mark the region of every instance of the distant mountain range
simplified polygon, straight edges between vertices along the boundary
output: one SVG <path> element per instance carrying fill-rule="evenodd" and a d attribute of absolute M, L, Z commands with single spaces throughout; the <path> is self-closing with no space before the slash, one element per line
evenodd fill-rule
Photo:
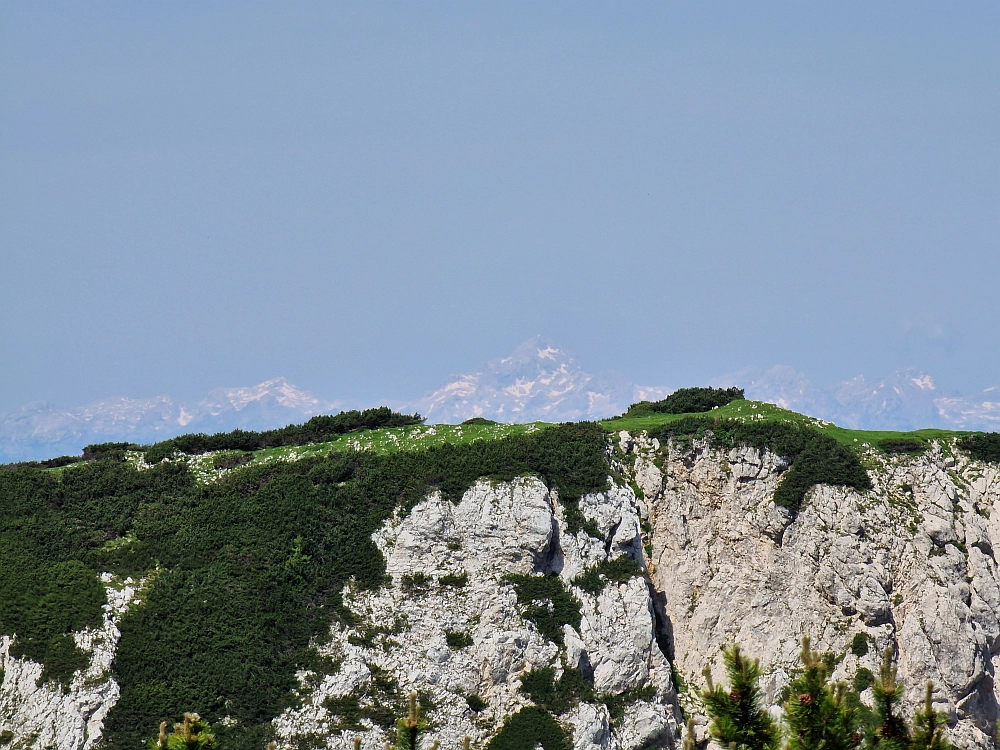
<path fill-rule="evenodd" d="M 766 370 L 748 370 L 718 379 L 712 384 L 721 386 L 738 385 L 744 388 L 748 398 L 768 402 L 854 429 L 912 430 L 931 427 L 993 431 L 1000 430 L 1000 387 L 992 387 L 971 398 L 941 390 L 930 375 L 915 369 L 901 370 L 879 380 L 870 381 L 861 375 L 828 388 L 816 386 L 801 373 L 788 366 L 779 365 Z"/>
<path fill-rule="evenodd" d="M 319 413 L 332 413 L 349 406 L 346 401 L 324 401 L 279 377 L 252 387 L 217 389 L 195 404 L 178 404 L 167 395 L 144 399 L 116 397 L 73 409 L 63 409 L 39 402 L 0 417 L 0 463 L 79 454 L 85 444 L 114 441 L 150 443 L 184 433 L 273 428 L 303 421 Z M 510 422 L 592 420 L 620 414 L 636 401 L 663 399 L 673 388 L 636 385 L 617 373 L 589 374 L 574 358 L 547 339 L 538 336 L 522 344 L 510 356 L 489 362 L 478 372 L 452 375 L 443 386 L 414 402 L 389 404 L 406 412 L 418 411 L 432 423 L 457 423 L 476 416 Z M 1000 431 L 1000 387 L 990 388 L 971 399 L 939 389 L 931 376 L 916 370 L 904 370 L 873 382 L 861 375 L 826 389 L 815 385 L 796 369 L 781 365 L 765 370 L 746 370 L 719 378 L 711 385 L 744 387 L 748 398 L 766 401 L 851 428 L 909 430 L 927 427 Z"/>
<path fill-rule="evenodd" d="M 484 417 L 505 422 L 566 421 L 602 418 L 621 413 L 636 401 L 663 398 L 671 392 L 670 388 L 637 386 L 614 372 L 597 376 L 587 373 L 575 359 L 546 339 L 536 337 L 522 344 L 510 356 L 492 361 L 478 372 L 454 375 L 439 389 L 410 405 L 432 422 L 457 423 L 473 417 Z"/>
<path fill-rule="evenodd" d="M 29 404 L 14 412 L 0 416 L 0 461 L 8 462 L 79 454 L 85 444 L 120 441 L 151 443 L 184 433 L 229 431 L 238 428 L 260 430 L 303 421 L 314 415 L 339 410 L 340 402 L 324 402 L 296 387 L 283 378 L 276 378 L 252 387 L 217 389 L 195 404 L 179 404 L 167 395 L 143 399 L 116 397 L 72 409 L 61 409 L 44 402 Z"/>

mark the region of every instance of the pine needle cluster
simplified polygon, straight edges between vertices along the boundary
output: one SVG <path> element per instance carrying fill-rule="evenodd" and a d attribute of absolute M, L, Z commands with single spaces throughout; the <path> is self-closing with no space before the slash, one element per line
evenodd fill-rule
<path fill-rule="evenodd" d="M 800 656 L 804 669 L 790 684 L 790 697 L 783 706 L 788 730 L 786 750 L 856 750 L 862 742 L 862 735 L 857 730 L 857 710 L 847 701 L 848 689 L 844 683 L 831 683 L 830 679 L 833 668 L 832 660 L 811 650 L 809 637 L 803 637 Z"/>
<path fill-rule="evenodd" d="M 733 750 L 778 750 L 780 739 L 779 729 L 774 720 L 763 707 L 761 693 L 758 683 L 761 673 L 759 661 L 747 658 L 737 645 L 726 649 L 723 656 L 730 687 L 728 691 L 721 686 L 713 686 L 710 671 L 707 667 L 704 672 L 708 685 L 701 697 L 712 719 L 710 731 L 715 739 Z"/>
<path fill-rule="evenodd" d="M 201 719 L 197 713 L 185 713 L 183 722 L 175 724 L 173 731 L 168 734 L 166 730 L 168 725 L 165 721 L 161 723 L 158 737 L 147 742 L 149 750 L 214 750 L 217 746 L 209 723 Z"/>

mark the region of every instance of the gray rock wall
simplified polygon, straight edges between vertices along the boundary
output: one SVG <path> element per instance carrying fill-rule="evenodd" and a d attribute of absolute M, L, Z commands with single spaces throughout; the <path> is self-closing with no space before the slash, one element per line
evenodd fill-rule
<path fill-rule="evenodd" d="M 951 741 L 963 748 L 992 748 L 998 710 L 994 671 L 1000 660 L 1000 590 L 994 540 L 1000 541 L 1000 474 L 995 467 L 978 464 L 938 446 L 920 458 L 867 456 L 875 490 L 863 493 L 834 487 L 816 487 L 795 519 L 771 500 L 783 465 L 778 457 L 747 448 L 724 452 L 699 445 L 681 452 L 623 432 L 620 436 L 621 463 L 641 488 L 651 512 L 652 579 L 669 622 L 672 658 L 688 686 L 703 686 L 702 669 L 708 663 L 716 680 L 723 678 L 720 647 L 736 642 L 765 666 L 768 698 L 775 700 L 797 663 L 801 636 L 810 635 L 814 648 L 843 656 L 835 676 L 850 681 L 861 666 L 877 674 L 882 652 L 890 645 L 898 651 L 899 675 L 906 686 L 910 708 L 922 698 L 925 682 L 933 680 L 935 704 L 952 718 Z M 868 653 L 857 657 L 850 646 L 859 632 L 867 637 Z M 699 708 L 689 695 L 686 701 L 692 712 Z"/>
<path fill-rule="evenodd" d="M 601 538 L 567 532 L 561 505 L 538 479 L 526 478 L 504 483 L 479 482 L 455 505 L 432 494 L 406 517 L 393 519 L 376 536 L 394 583 L 374 592 L 349 591 L 344 600 L 359 622 L 349 629 L 334 628 L 332 642 L 320 648 L 340 668 L 328 675 L 300 674 L 302 704 L 275 719 L 280 748 L 293 748 L 305 740 L 345 749 L 356 734 L 363 738 L 365 747 L 381 747 L 389 735 L 381 728 L 341 731 L 329 701 L 354 693 L 368 704 L 374 675 L 390 675 L 404 694 L 415 691 L 432 698 L 437 707 L 430 715 L 433 725 L 427 740 L 439 739 L 443 747 L 461 747 L 464 734 L 481 744 L 499 729 L 506 718 L 531 702 L 519 691 L 522 676 L 537 668 L 554 667 L 558 676 L 567 667 L 582 668 L 592 675 L 596 693 L 617 695 L 650 686 L 649 695 L 628 701 L 623 716 L 613 723 L 603 703 L 581 704 L 564 718 L 573 729 L 574 750 L 587 750 L 671 746 L 678 734 L 679 715 L 668 662 L 656 644 L 652 600 L 644 577 L 608 586 L 597 596 L 572 586 L 572 579 L 605 559 L 626 555 L 641 558 L 639 507 L 632 489 L 623 486 L 581 499 L 583 517 L 597 525 Z M 564 626 L 564 646 L 546 639 L 520 613 L 513 587 L 505 582 L 506 575 L 555 572 L 581 602 L 581 627 Z M 431 577 L 424 593 L 406 593 L 402 577 L 417 573 Z M 449 648 L 445 635 L 448 630 L 470 634 L 472 644 L 466 648 Z M 359 643 L 364 630 L 374 625 L 390 631 L 369 645 Z M 436 583 L 448 574 L 468 577 L 464 587 L 444 586 Z M 465 698 L 477 694 L 487 705 L 481 712 L 473 712 Z"/>

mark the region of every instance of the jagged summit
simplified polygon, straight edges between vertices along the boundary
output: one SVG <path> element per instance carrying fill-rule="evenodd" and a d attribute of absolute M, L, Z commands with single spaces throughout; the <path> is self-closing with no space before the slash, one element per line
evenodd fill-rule
<path fill-rule="evenodd" d="M 491 361 L 479 372 L 453 375 L 446 384 L 411 405 L 432 422 L 460 422 L 473 417 L 484 417 L 510 422 L 561 421 L 604 418 L 624 411 L 634 401 L 652 397 L 661 398 L 671 389 L 640 387 L 614 374 L 593 375 L 585 371 L 573 356 L 546 338 L 537 335 L 517 347 L 509 356 Z"/>

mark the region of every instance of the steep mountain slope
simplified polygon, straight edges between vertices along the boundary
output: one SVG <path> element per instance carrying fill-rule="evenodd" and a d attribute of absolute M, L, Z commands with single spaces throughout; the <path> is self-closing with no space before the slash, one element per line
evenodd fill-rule
<path fill-rule="evenodd" d="M 935 685 L 935 703 L 950 716 L 952 740 L 960 747 L 991 747 L 998 713 L 998 691 L 992 676 L 1000 661 L 1000 577 L 993 549 L 1000 540 L 1000 471 L 997 466 L 980 464 L 938 442 L 923 456 L 889 457 L 873 453 L 865 460 L 876 487 L 868 492 L 823 486 L 814 489 L 798 516 L 774 505 L 772 498 L 785 466 L 780 456 L 750 448 L 718 449 L 697 441 L 691 446 L 657 446 L 642 435 L 622 434 L 620 446 L 633 463 L 634 475 L 652 511 L 651 556 L 654 587 L 662 593 L 664 613 L 670 624 L 671 656 L 683 679 L 698 684 L 703 666 L 710 664 L 717 680 L 722 678 L 720 647 L 735 641 L 763 661 L 768 698 L 776 701 L 796 665 L 801 636 L 810 635 L 814 646 L 842 657 L 834 676 L 852 682 L 860 667 L 876 673 L 886 646 L 895 648 L 911 709 L 922 697 L 921 686 L 930 679 Z"/>
<path fill-rule="evenodd" d="M 736 401 L 702 416 L 661 413 L 592 425 L 416 425 L 344 436 L 325 444 L 205 456 L 175 455 L 151 467 L 141 454 L 44 471 L 32 467 L 0 470 L 0 649 L 0 739 L 15 749 L 135 748 L 164 719 L 195 709 L 217 725 L 227 748 L 347 748 L 356 734 L 374 748 L 388 738 L 407 692 L 417 691 L 430 719 L 429 737 L 455 748 L 467 733 L 482 747 L 524 717 L 543 718 L 579 750 L 617 750 L 679 746 L 682 710 L 695 717 L 699 742 L 707 727 L 695 691 L 706 663 L 720 680 L 719 646 L 735 641 L 763 662 L 767 700 L 778 702 L 794 668 L 802 634 L 837 658 L 837 675 L 871 698 L 862 677 L 887 645 L 895 648 L 911 707 L 929 678 L 958 747 L 992 749 L 999 702 L 992 675 L 1000 659 L 1000 578 L 993 550 L 1000 541 L 1000 466 L 972 459 L 949 433 L 919 433 L 896 454 L 878 448 L 887 435 L 851 431 L 755 402 Z M 821 471 L 817 445 L 835 457 L 833 478 L 844 461 L 868 469 L 865 482 L 813 486 L 798 509 L 775 504 L 776 490 L 794 474 Z M 82 595 L 85 583 L 106 590 L 105 610 Z M 81 595 L 65 597 L 70 573 Z"/>

